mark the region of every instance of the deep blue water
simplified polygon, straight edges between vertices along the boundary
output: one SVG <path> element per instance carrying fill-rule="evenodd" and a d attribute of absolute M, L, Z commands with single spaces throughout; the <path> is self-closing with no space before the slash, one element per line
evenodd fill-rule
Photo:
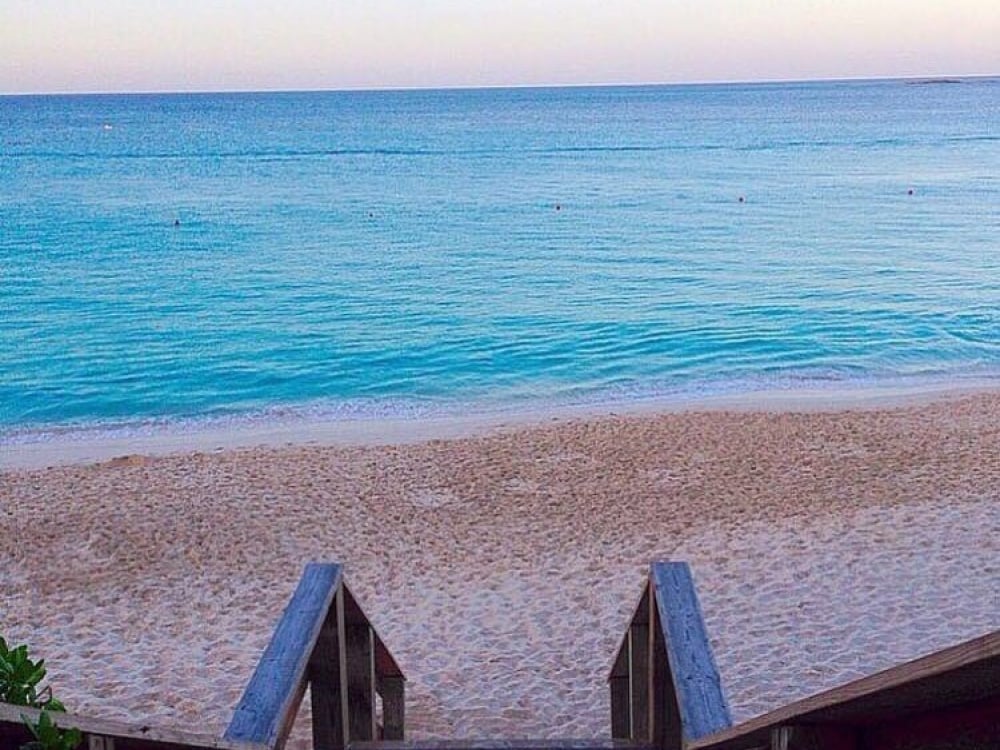
<path fill-rule="evenodd" d="M 974 79 L 958 84 L 915 85 L 899 81 L 837 83 L 439 91 L 0 97 L 0 431 L 193 418 L 289 414 L 406 414 L 449 409 L 632 399 L 651 395 L 917 378 L 959 378 L 1000 373 L 1000 80 Z"/>

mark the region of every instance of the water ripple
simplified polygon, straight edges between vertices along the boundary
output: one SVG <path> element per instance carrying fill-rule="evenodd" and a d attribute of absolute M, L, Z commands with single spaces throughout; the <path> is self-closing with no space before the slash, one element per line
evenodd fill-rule
<path fill-rule="evenodd" d="M 299 95 L 0 98 L 0 426 L 5 438 L 96 425 L 123 430 L 245 419 L 305 419 L 333 415 L 425 414 L 520 403 L 582 402 L 915 377 L 957 378 L 1000 370 L 999 143 L 994 86 L 919 87 L 863 82 L 821 85 Z"/>

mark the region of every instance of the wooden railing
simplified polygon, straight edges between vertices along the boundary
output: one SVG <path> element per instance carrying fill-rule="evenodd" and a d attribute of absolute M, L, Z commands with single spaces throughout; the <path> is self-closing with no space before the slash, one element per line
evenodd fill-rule
<path fill-rule="evenodd" d="M 48 712 L 54 723 L 62 729 L 77 728 L 83 733 L 83 742 L 78 750 L 269 750 L 265 746 L 253 743 L 227 741 L 219 737 L 169 728 L 156 727 L 136 722 L 121 722 L 66 713 Z M 7 704 L 0 704 L 0 750 L 17 750 L 33 738 L 24 723 L 25 719 L 36 724 L 40 713 L 37 709 Z"/>
<path fill-rule="evenodd" d="M 691 573 L 685 563 L 655 563 L 610 673 L 612 737 L 648 743 L 658 750 L 973 750 L 1000 749 L 1000 630 L 779 708 L 733 727 L 701 614 Z"/>
<path fill-rule="evenodd" d="M 404 676 L 342 580 L 342 569 L 338 564 L 309 564 L 238 705 L 223 738 L 227 740 L 257 743 L 279 750 L 285 743 L 308 684 L 311 695 L 313 746 L 317 750 L 346 747 L 351 741 L 396 740 L 404 739 Z M 376 695 L 382 698 L 382 716 L 379 722 Z"/>
<path fill-rule="evenodd" d="M 691 744 L 690 750 L 896 750 L 995 750 L 1000 747 L 1000 631 L 996 631 L 784 706 L 720 732 L 708 735 Z"/>
<path fill-rule="evenodd" d="M 705 627 L 690 569 L 682 562 L 652 563 L 647 584 L 614 662 L 609 678 L 613 738 L 649 743 L 663 750 L 681 750 L 687 743 L 731 726 L 731 719 Z"/>
<path fill-rule="evenodd" d="M 86 750 L 280 750 L 285 743 L 308 686 L 311 697 L 314 750 L 623 750 L 928 750 L 1000 748 L 1000 632 L 995 632 L 886 671 L 785 706 L 733 727 L 706 632 L 690 570 L 685 563 L 655 563 L 610 673 L 612 740 L 480 740 L 404 742 L 404 676 L 343 581 L 339 564 L 309 564 L 246 689 L 223 738 L 64 714 L 49 714 L 59 727 L 77 727 L 84 734 Z M 0 704 L 0 750 L 15 750 L 31 739 L 22 719 L 37 721 L 38 710 Z"/>
<path fill-rule="evenodd" d="M 308 686 L 311 697 L 313 749 L 328 750 L 347 747 L 351 742 L 405 739 L 405 677 L 344 583 L 340 564 L 308 564 L 235 710 L 223 738 L 60 713 L 48 713 L 59 727 L 81 729 L 87 750 L 282 750 Z M 0 750 L 15 750 L 31 739 L 23 720 L 37 721 L 38 710 L 0 704 Z"/>

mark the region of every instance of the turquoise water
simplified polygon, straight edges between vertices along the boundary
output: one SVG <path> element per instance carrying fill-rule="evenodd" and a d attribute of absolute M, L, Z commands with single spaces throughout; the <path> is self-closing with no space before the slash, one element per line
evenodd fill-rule
<path fill-rule="evenodd" d="M 995 377 L 1000 366 L 1000 80 L 974 79 L 958 84 L 917 85 L 898 81 L 803 84 L 378 92 L 25 97 L 0 97 L 0 428 L 8 437 L 61 428 L 286 417 L 404 415 L 542 404 L 627 401 L 652 396 L 934 378 Z"/>

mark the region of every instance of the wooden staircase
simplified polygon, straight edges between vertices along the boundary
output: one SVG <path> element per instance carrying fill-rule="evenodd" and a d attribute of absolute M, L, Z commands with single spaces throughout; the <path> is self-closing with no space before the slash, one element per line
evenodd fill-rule
<path fill-rule="evenodd" d="M 612 738 L 551 740 L 405 740 L 405 677 L 343 580 L 341 565 L 310 563 L 305 571 L 221 738 L 184 731 L 121 723 L 66 714 L 50 714 L 58 725 L 82 730 L 87 750 L 283 750 L 308 686 L 311 699 L 314 750 L 884 750 L 1000 750 L 1000 631 L 788 705 L 734 727 L 709 642 L 690 569 L 684 562 L 652 563 L 649 577 L 609 674 Z M 38 711 L 0 703 L 0 750 L 18 750 L 30 737 L 23 720 L 37 721 Z"/>

